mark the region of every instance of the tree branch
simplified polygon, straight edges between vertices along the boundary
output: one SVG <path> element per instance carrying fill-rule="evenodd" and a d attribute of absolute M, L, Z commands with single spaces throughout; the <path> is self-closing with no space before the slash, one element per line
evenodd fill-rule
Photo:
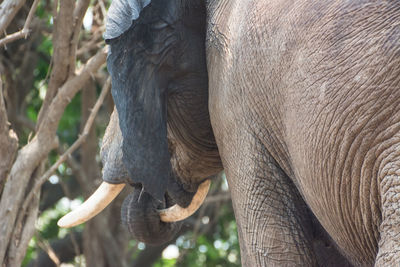
<path fill-rule="evenodd" d="M 18 145 L 18 139 L 14 131 L 10 129 L 8 120 L 7 113 L 3 97 L 2 81 L 0 76 L 0 195 L 1 197 L 2 188 L 15 157 L 17 151 Z"/>
<path fill-rule="evenodd" d="M 13 235 L 11 242 L 10 251 L 9 255 L 13 255 L 15 257 L 9 259 L 5 266 L 19 266 L 23 259 L 25 255 L 26 251 L 26 247 L 28 246 L 29 242 L 35 231 L 35 223 L 38 215 L 40 198 L 40 194 L 38 194 L 30 201 L 27 214 L 20 214 L 20 218 L 25 218 L 25 227 L 23 227 L 22 222 L 23 219 L 18 219 L 17 227 L 15 227 Z"/>
<path fill-rule="evenodd" d="M 108 92 L 111 87 L 111 79 L 109 78 L 106 82 L 96 103 L 92 110 L 90 115 L 86 123 L 82 133 L 79 137 L 73 144 L 72 146 L 68 148 L 66 152 L 62 155 L 60 157 L 57 162 L 52 165 L 51 168 L 46 171 L 35 183 L 32 190 L 31 190 L 26 198 L 22 207 L 22 212 L 24 212 L 28 206 L 31 201 L 32 197 L 39 192 L 41 187 L 43 184 L 74 151 L 85 141 L 93 124 L 95 118 Z"/>
<path fill-rule="evenodd" d="M 74 20 L 73 37 L 71 41 L 71 45 L 70 62 L 70 66 L 75 66 L 74 62 L 76 61 L 76 54 L 79 38 L 79 33 L 81 32 L 81 28 L 83 23 L 83 19 L 86 12 L 89 6 L 90 2 L 90 0 L 79 0 L 76 4 L 73 13 Z M 72 72 L 75 69 L 71 69 Z"/>
<path fill-rule="evenodd" d="M 60 89 L 58 93 L 52 101 L 47 113 L 44 117 L 38 131 L 33 140 L 23 147 L 19 152 L 4 188 L 0 203 L 0 235 L 5 242 L 0 242 L 0 264 L 3 263 L 4 257 L 12 231 L 15 226 L 15 220 L 23 202 L 24 196 L 28 183 L 31 178 L 33 172 L 46 157 L 50 151 L 58 145 L 58 141 L 56 135 L 57 127 L 65 108 L 74 95 L 81 89 L 81 87 L 91 76 L 95 72 L 102 66 L 106 59 L 106 47 L 89 60 L 79 75 L 69 79 Z"/>
<path fill-rule="evenodd" d="M 36 11 L 39 0 L 35 0 L 33 3 L 28 15 L 28 16 L 25 22 L 23 29 L 19 31 L 12 34 L 8 35 L 2 39 L 0 39 L 0 47 L 6 45 L 6 44 L 21 38 L 27 38 L 29 33 L 30 33 L 30 29 L 29 28 L 35 12 Z M 1 11 L 1 7 L 0 9 Z M 1 18 L 1 14 L 0 16 Z"/>
<path fill-rule="evenodd" d="M 40 137 L 48 138 L 48 132 L 55 133 L 57 129 L 58 123 L 62 116 L 65 108 L 69 103 L 74 95 L 80 90 L 82 85 L 105 63 L 106 59 L 107 52 L 107 48 L 105 47 L 92 57 L 82 69 L 77 76 L 69 79 L 59 90 L 56 96 L 53 100 L 48 109 L 47 113 L 51 114 L 51 116 L 44 117 L 43 121 L 39 127 L 37 136 Z"/>
<path fill-rule="evenodd" d="M 73 12 L 75 4 L 75 0 L 63 0 L 53 2 L 53 17 L 54 23 L 52 41 L 53 39 L 53 44 L 52 69 L 45 98 L 38 115 L 37 122 L 37 128 L 41 125 L 43 119 L 49 112 L 48 110 L 51 103 L 62 85 L 74 74 L 75 68 L 75 62 L 70 62 L 69 60 L 71 52 L 71 41 L 73 37 L 73 31 L 74 23 Z"/>
<path fill-rule="evenodd" d="M 73 243 L 72 238 L 76 239 L 76 243 L 78 244 L 78 248 L 79 252 L 82 252 L 82 232 L 72 232 L 63 238 L 63 239 L 51 241 L 50 244 L 51 249 L 59 260 L 61 262 L 69 262 L 73 260 L 75 256 L 77 256 L 76 252 L 75 252 Z M 54 267 L 56 266 L 53 260 L 49 256 L 47 252 L 43 250 L 39 254 L 35 259 L 28 263 L 27 267 Z"/>
<path fill-rule="evenodd" d="M 58 267 L 60 266 L 61 262 L 60 260 L 47 240 L 38 239 L 37 244 L 38 242 L 38 245 L 47 255 L 54 264 Z"/>
<path fill-rule="evenodd" d="M 4 33 L 9 24 L 15 16 L 26 0 L 4 0 L 0 5 L 0 34 Z"/>

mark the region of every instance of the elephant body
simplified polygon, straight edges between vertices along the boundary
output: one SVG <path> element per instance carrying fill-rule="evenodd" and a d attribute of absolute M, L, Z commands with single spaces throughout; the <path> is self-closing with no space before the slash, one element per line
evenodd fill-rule
<path fill-rule="evenodd" d="M 205 178 L 224 170 L 230 187 L 240 240 L 242 262 L 244 266 L 372 266 L 392 266 L 400 264 L 400 85 L 400 1 L 346 0 L 321 1 L 307 0 L 291 1 L 287 0 L 114 0 L 110 8 L 106 37 L 110 47 L 108 66 L 112 79 L 112 89 L 116 110 L 107 129 L 102 150 L 104 180 L 110 183 L 127 183 L 135 188 L 124 204 L 122 218 L 135 237 L 147 243 L 159 243 L 171 238 L 180 227 L 159 221 L 156 210 L 176 203 L 187 207 L 197 187 Z"/>
<path fill-rule="evenodd" d="M 400 264 L 400 178 L 400 3 L 396 1 L 259 1 L 233 0 L 228 1 L 210 1 L 207 44 L 210 101 L 209 106 L 212 126 L 231 191 L 239 232 L 243 263 L 247 266 L 297 265 L 310 266 L 317 264 L 310 236 L 309 212 L 301 204 L 302 198 L 340 250 L 356 266 L 372 266 L 392 266 Z"/>

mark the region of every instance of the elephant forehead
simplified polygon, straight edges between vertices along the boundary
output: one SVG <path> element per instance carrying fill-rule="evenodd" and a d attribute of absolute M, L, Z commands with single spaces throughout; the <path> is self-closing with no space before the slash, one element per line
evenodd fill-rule
<path fill-rule="evenodd" d="M 129 29 L 132 24 L 132 22 L 138 18 L 140 13 L 143 9 L 145 7 L 150 4 L 151 0 L 114 0 L 111 4 L 107 14 L 106 30 L 103 37 L 107 40 L 119 37 L 122 34 Z"/>

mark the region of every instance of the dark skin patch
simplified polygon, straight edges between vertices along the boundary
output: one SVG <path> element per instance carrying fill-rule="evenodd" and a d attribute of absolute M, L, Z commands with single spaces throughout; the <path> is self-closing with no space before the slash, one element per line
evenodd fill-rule
<path fill-rule="evenodd" d="M 180 229 L 182 222 L 170 223 L 165 223 L 160 221 L 157 209 L 165 208 L 167 204 L 165 200 L 164 203 L 160 203 L 153 198 L 139 187 L 134 190 L 124 201 L 122 208 L 121 215 L 122 220 L 136 240 L 150 244 L 159 244 L 167 242 L 175 236 Z"/>
<path fill-rule="evenodd" d="M 171 151 L 175 152 L 174 148 L 168 148 L 167 129 L 167 120 L 171 119 L 166 108 L 172 103 L 169 99 L 180 99 L 179 95 L 192 96 L 191 101 L 201 103 L 202 109 L 187 103 L 182 106 L 204 111 L 204 116 L 200 114 L 201 122 L 196 122 L 204 129 L 204 123 L 212 134 L 207 105 L 208 94 L 207 89 L 208 79 L 205 58 L 205 40 L 206 10 L 204 1 L 172 1 L 154 0 L 142 10 L 137 20 L 133 21 L 129 29 L 115 39 L 106 40 L 110 47 L 110 52 L 107 60 L 108 68 L 112 78 L 112 93 L 118 114 L 121 133 L 122 149 L 106 149 L 104 158 L 109 170 L 103 171 L 105 181 L 112 183 L 127 183 L 134 186 L 134 191 L 124 202 L 122 209 L 122 220 L 136 239 L 150 244 L 164 243 L 173 238 L 180 227 L 180 223 L 162 223 L 156 209 L 164 208 L 176 203 L 185 208 L 189 205 L 200 181 L 188 179 L 191 177 L 177 177 L 171 165 Z M 217 151 L 213 135 L 204 132 L 200 135 L 213 138 L 209 143 L 200 138 L 193 142 L 195 147 L 206 145 L 207 151 Z M 176 139 L 180 146 L 190 147 L 192 137 L 182 134 Z M 112 171 L 120 166 L 121 157 L 124 171 L 120 171 L 123 175 L 107 175 L 119 172 Z M 196 118 L 176 118 L 177 121 L 200 121 Z M 172 113 L 186 116 L 197 113 L 184 112 L 180 113 Z M 196 149 L 202 157 L 206 154 L 200 149 Z M 187 138 L 186 143 L 178 138 L 183 136 Z M 195 97 L 201 97 L 202 101 L 197 101 Z M 197 129 L 186 129 L 187 133 Z M 182 127 L 179 123 L 170 125 Z M 118 157 L 106 153 L 115 153 Z M 107 159 L 116 159 L 109 163 Z M 187 93 L 190 88 L 193 92 Z"/>

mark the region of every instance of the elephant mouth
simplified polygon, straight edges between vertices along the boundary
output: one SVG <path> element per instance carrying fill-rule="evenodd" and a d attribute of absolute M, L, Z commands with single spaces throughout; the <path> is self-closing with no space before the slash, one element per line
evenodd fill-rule
<path fill-rule="evenodd" d="M 125 184 L 111 184 L 104 181 L 99 187 L 88 199 L 75 209 L 61 218 L 57 223 L 59 227 L 68 228 L 81 224 L 89 220 L 101 212 L 105 208 L 115 199 L 125 186 Z M 197 191 L 193 197 L 191 202 L 187 207 L 183 207 L 177 204 L 164 209 L 157 209 L 157 213 L 162 222 L 176 222 L 181 221 L 192 215 L 202 204 L 208 192 L 210 185 L 210 180 L 206 180 L 200 184 Z M 147 193 L 143 192 L 143 196 L 147 198 Z M 142 191 L 139 193 L 139 199 L 140 201 Z M 132 198 L 128 199 L 125 201 L 132 201 Z"/>

